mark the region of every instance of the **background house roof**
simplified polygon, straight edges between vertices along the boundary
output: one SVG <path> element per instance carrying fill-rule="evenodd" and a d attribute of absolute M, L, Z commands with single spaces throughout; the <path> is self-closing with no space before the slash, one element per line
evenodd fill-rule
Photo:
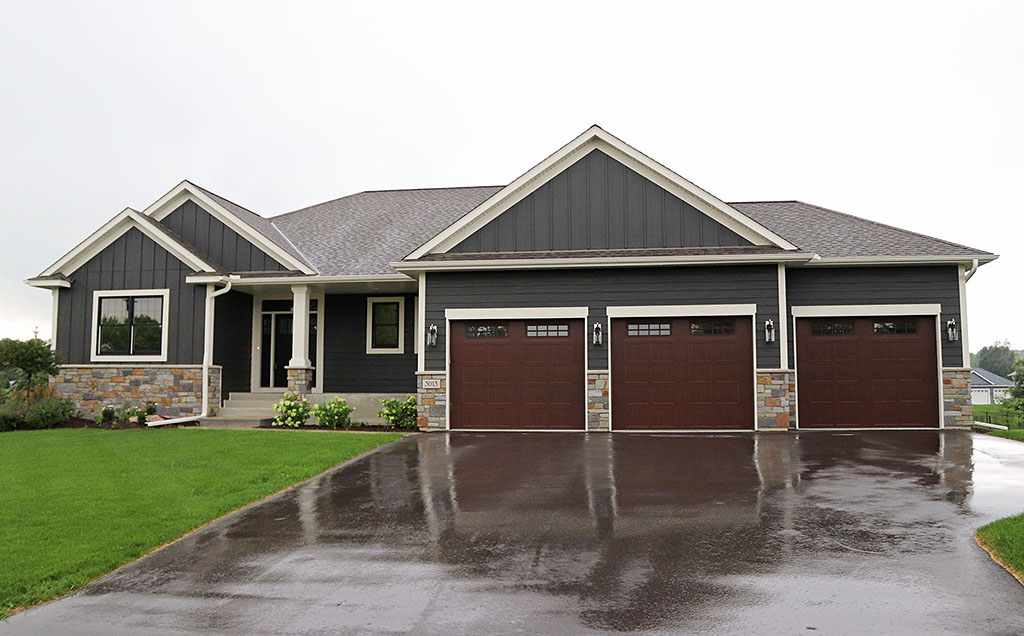
<path fill-rule="evenodd" d="M 987 252 L 814 205 L 798 201 L 767 201 L 756 202 L 730 203 L 733 207 L 795 244 L 802 250 L 819 254 L 823 258 L 912 256 L 950 256 L 989 255 Z"/>
<path fill-rule="evenodd" d="M 979 367 L 972 368 L 971 385 L 975 387 L 1011 387 L 1014 385 L 1013 381 L 986 370 Z"/>
<path fill-rule="evenodd" d="M 499 190 L 501 186 L 375 191 L 362 192 L 274 217 L 273 222 L 323 275 L 363 275 L 396 273 L 388 264 L 401 259 Z"/>

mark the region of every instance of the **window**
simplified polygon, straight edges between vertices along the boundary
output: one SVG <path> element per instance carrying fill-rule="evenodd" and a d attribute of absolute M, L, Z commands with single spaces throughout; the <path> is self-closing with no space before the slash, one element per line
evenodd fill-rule
<path fill-rule="evenodd" d="M 892 319 L 886 318 L 875 320 L 873 327 L 873 334 L 878 335 L 911 334 L 917 334 L 917 319 Z"/>
<path fill-rule="evenodd" d="M 504 338 L 508 336 L 507 325 L 480 325 L 468 324 L 466 327 L 466 338 Z"/>
<path fill-rule="evenodd" d="M 93 345 L 91 359 L 95 361 L 166 361 L 166 355 L 169 290 L 125 290 L 121 291 L 95 291 L 93 300 L 94 316 Z"/>
<path fill-rule="evenodd" d="M 667 336 L 671 335 L 671 328 L 669 323 L 640 323 L 636 324 L 627 324 L 627 336 Z"/>
<path fill-rule="evenodd" d="M 367 354 L 399 354 L 404 353 L 404 297 L 367 298 Z"/>
<path fill-rule="evenodd" d="M 559 324 L 557 325 L 527 325 L 526 330 L 526 337 L 568 337 L 568 324 Z"/>
<path fill-rule="evenodd" d="M 692 336 L 715 335 L 730 335 L 734 334 L 735 324 L 733 320 L 692 320 L 690 326 L 690 332 Z"/>
<path fill-rule="evenodd" d="M 820 336 L 825 335 L 852 335 L 854 332 L 854 325 L 852 320 L 832 320 L 830 321 L 814 321 L 811 325 L 811 334 Z"/>

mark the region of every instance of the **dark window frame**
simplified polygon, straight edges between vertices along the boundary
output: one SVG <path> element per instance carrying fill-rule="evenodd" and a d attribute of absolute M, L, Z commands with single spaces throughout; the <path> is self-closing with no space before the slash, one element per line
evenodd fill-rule
<path fill-rule="evenodd" d="M 164 303 L 169 301 L 165 296 L 160 294 L 143 293 L 139 294 L 107 295 L 97 296 L 96 321 L 94 325 L 96 332 L 96 347 L 94 352 L 96 357 L 163 357 L 166 347 L 165 313 L 167 309 Z M 127 314 L 126 323 L 104 324 L 104 303 L 115 301 L 125 301 Z M 159 307 L 154 321 L 136 325 L 136 312 L 135 305 L 137 300 L 152 300 L 159 300 Z M 121 328 L 127 330 L 127 348 L 104 350 L 104 328 L 109 329 Z M 136 333 L 137 328 L 156 328 L 159 332 L 157 347 L 138 351 Z"/>

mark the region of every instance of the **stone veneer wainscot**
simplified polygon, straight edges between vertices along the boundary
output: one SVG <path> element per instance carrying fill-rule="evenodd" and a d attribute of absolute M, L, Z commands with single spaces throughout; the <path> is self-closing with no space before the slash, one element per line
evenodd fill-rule
<path fill-rule="evenodd" d="M 421 430 L 429 431 L 446 430 L 446 394 L 447 380 L 445 372 L 419 372 L 417 376 L 417 385 L 418 425 Z M 438 388 L 424 388 L 424 380 L 438 380 Z"/>
<path fill-rule="evenodd" d="M 587 371 L 587 431 L 608 431 L 610 427 L 609 376 L 608 371 Z"/>
<path fill-rule="evenodd" d="M 122 407 L 143 407 L 148 403 L 156 404 L 158 414 L 167 417 L 199 415 L 202 409 L 202 367 L 198 365 L 111 365 L 107 366 L 87 365 L 64 365 L 50 383 L 59 396 L 70 399 L 84 417 L 96 416 L 105 406 Z M 209 374 L 209 415 L 215 415 L 219 410 L 221 398 L 221 366 L 211 366 Z"/>
<path fill-rule="evenodd" d="M 948 368 L 943 370 L 943 407 L 944 427 L 948 429 L 970 429 L 974 423 L 973 410 L 969 385 L 971 372 L 970 368 Z"/>
<path fill-rule="evenodd" d="M 795 373 L 790 370 L 774 370 L 772 371 L 756 371 L 756 382 L 757 430 L 788 430 L 795 419 L 795 402 L 793 398 L 795 391 Z"/>

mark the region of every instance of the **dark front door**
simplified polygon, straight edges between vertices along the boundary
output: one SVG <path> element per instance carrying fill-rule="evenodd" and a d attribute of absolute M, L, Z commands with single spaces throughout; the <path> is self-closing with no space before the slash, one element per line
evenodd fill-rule
<path fill-rule="evenodd" d="M 798 421 L 799 428 L 870 428 L 935 427 L 939 426 L 937 347 L 934 317 L 901 317 L 798 319 L 796 347 Z"/>
<path fill-rule="evenodd" d="M 585 353 L 584 324 L 581 320 L 507 321 L 454 321 L 450 323 L 450 429 L 585 429 Z"/>
<path fill-rule="evenodd" d="M 281 313 L 264 313 L 262 317 L 261 334 L 261 381 L 260 386 L 266 388 L 287 388 L 287 366 L 290 360 L 292 351 L 292 334 L 293 318 L 291 314 Z"/>
<path fill-rule="evenodd" d="M 752 323 L 749 317 L 681 318 L 616 319 L 612 321 L 611 401 L 613 430 L 750 430 L 754 428 L 754 393 Z"/>

